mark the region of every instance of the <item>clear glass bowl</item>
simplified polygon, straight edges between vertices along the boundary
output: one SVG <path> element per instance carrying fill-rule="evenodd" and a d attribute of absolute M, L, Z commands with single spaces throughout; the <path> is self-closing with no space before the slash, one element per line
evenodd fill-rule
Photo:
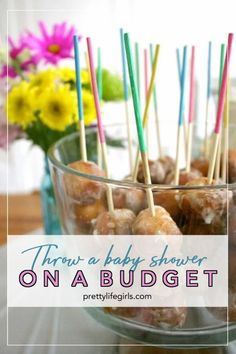
<path fill-rule="evenodd" d="M 88 312 L 99 322 L 108 328 L 132 340 L 153 345 L 192 346 L 190 345 L 206 346 L 227 343 L 227 327 L 230 341 L 236 339 L 236 311 L 236 302 L 235 298 L 236 286 L 236 278 L 234 274 L 236 255 L 236 237 L 235 233 L 236 217 L 236 185 L 187 186 L 159 185 L 154 183 L 151 187 L 154 195 L 155 202 L 168 210 L 183 234 L 209 234 L 213 235 L 228 234 L 229 226 L 230 261 L 230 292 L 229 321 L 227 321 L 227 309 L 188 308 L 185 323 L 179 328 L 164 328 L 151 320 L 144 319 L 137 315 L 133 316 L 128 309 L 119 310 L 98 308 L 88 308 Z M 112 188 L 116 208 L 129 206 L 136 214 L 141 210 L 146 208 L 145 191 L 148 186 L 142 183 L 134 183 L 128 180 L 120 180 L 120 168 L 121 164 L 128 166 L 127 155 L 127 150 L 108 147 L 109 161 L 113 161 L 112 176 L 118 175 L 117 179 L 109 179 L 79 172 L 67 164 L 80 160 L 79 137 L 77 133 L 62 139 L 51 147 L 48 154 L 52 179 L 58 206 L 61 224 L 64 234 L 79 235 L 93 234 L 93 220 L 107 208 L 106 199 L 104 192 L 108 183 Z M 215 203 L 212 207 L 211 213 L 203 213 L 204 207 L 200 208 L 195 202 L 196 198 L 200 198 L 207 203 Z M 89 159 L 96 162 L 96 154 L 90 153 Z M 176 200 L 180 200 L 178 196 L 182 198 L 182 209 L 178 206 Z M 87 136 L 95 134 L 93 129 L 87 129 Z M 219 196 L 221 201 L 219 204 L 214 196 Z M 133 193 L 137 194 L 134 200 Z M 92 192 L 92 200 L 89 199 Z"/>

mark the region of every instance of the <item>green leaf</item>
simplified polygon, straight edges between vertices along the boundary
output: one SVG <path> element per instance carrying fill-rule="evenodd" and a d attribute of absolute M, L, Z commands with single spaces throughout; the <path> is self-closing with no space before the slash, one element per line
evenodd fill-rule
<path fill-rule="evenodd" d="M 42 123 L 41 119 L 36 119 L 32 124 L 25 129 L 25 131 L 27 135 L 27 139 L 32 141 L 33 145 L 39 145 L 46 154 L 50 146 L 61 138 L 67 135 L 76 131 L 77 129 L 77 124 L 75 123 L 71 125 L 70 125 L 63 131 L 59 131 L 50 129 L 49 127 Z"/>
<path fill-rule="evenodd" d="M 44 125 L 40 119 L 37 120 L 27 127 L 25 131 L 28 140 L 32 141 L 33 144 L 38 146 L 46 153 L 51 145 L 58 141 L 60 139 L 72 133 L 77 131 L 77 124 L 75 123 L 67 127 L 64 132 L 53 130 Z M 89 160 L 96 162 L 97 160 L 97 132 L 89 131 L 86 136 L 87 149 L 87 153 Z M 119 148 L 125 148 L 124 140 L 120 139 L 115 139 L 107 135 L 106 136 L 106 142 L 108 146 Z M 78 146 L 75 150 L 75 156 L 78 156 L 79 150 L 79 138 L 78 141 Z"/>

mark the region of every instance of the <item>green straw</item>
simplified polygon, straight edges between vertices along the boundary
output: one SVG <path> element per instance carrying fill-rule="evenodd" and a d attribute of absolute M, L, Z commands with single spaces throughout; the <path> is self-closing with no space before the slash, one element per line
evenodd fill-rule
<path fill-rule="evenodd" d="M 138 91 L 137 86 L 135 80 L 134 68 L 132 55 L 130 41 L 129 34 L 125 32 L 124 37 L 125 45 L 128 67 L 130 82 L 133 101 L 134 110 L 137 130 L 140 149 L 141 152 L 146 152 L 147 150 L 145 142 L 142 124 L 142 121 L 140 109 L 140 104 Z"/>
<path fill-rule="evenodd" d="M 221 44 L 220 57 L 220 65 L 219 74 L 218 89 L 218 93 L 219 95 L 221 85 L 223 72 L 224 62 L 225 46 L 225 44 Z"/>
<path fill-rule="evenodd" d="M 100 102 L 102 99 L 103 94 L 102 79 L 102 72 L 101 55 L 101 49 L 100 46 L 97 50 L 98 60 L 97 77 L 97 81 L 98 91 Z"/>

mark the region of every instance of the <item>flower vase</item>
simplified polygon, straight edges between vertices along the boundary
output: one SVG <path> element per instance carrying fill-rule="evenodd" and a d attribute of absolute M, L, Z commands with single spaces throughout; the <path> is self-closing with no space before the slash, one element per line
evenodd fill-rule
<path fill-rule="evenodd" d="M 52 181 L 51 178 L 47 158 L 45 155 L 45 167 L 44 174 L 42 180 L 40 189 L 43 220 L 44 232 L 48 235 L 58 235 L 62 234 L 61 228 L 60 226 L 58 213 L 54 194 Z"/>

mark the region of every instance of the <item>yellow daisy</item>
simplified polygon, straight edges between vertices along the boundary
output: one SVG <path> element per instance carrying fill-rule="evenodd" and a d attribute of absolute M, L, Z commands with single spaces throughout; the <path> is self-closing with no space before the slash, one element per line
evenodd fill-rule
<path fill-rule="evenodd" d="M 9 122 L 11 123 L 20 125 L 22 128 L 26 128 L 31 122 L 35 120 L 34 110 L 34 97 L 29 85 L 26 81 L 22 81 L 19 85 L 13 87 L 11 91 L 9 92 L 6 105 L 8 117 Z"/>
<path fill-rule="evenodd" d="M 84 84 L 89 84 L 90 82 L 90 75 L 88 71 L 89 70 L 82 69 L 81 72 L 81 83 Z"/>
<path fill-rule="evenodd" d="M 74 81 L 75 83 L 76 78 L 75 71 L 74 69 L 67 67 L 65 67 L 58 70 L 58 72 L 59 78 L 63 81 L 67 82 L 68 81 Z M 90 77 L 88 71 L 84 69 L 82 69 L 81 72 L 81 81 L 82 85 L 87 84 L 90 82 Z"/>
<path fill-rule="evenodd" d="M 57 77 L 57 71 L 52 69 L 48 69 L 40 72 L 36 74 L 31 74 L 29 75 L 30 81 L 31 86 L 43 86 L 45 87 L 49 85 L 47 84 L 53 83 Z"/>
<path fill-rule="evenodd" d="M 75 81 L 75 70 L 67 67 L 65 67 L 58 70 L 58 72 L 59 78 L 63 81 L 67 82 L 68 81 Z"/>
<path fill-rule="evenodd" d="M 40 97 L 39 103 L 40 109 L 40 118 L 45 125 L 54 130 L 63 131 L 66 127 L 74 122 L 74 118 L 76 110 L 76 97 L 75 92 L 70 91 L 67 86 L 59 86 L 55 87 L 51 87 L 43 92 Z"/>
<path fill-rule="evenodd" d="M 44 71 L 43 71 L 36 74 L 30 74 L 29 76 L 30 82 L 30 86 L 33 90 L 34 89 L 35 94 L 38 95 L 40 94 L 46 89 L 54 84 L 57 78 L 57 71 L 55 70 L 49 69 Z"/>

